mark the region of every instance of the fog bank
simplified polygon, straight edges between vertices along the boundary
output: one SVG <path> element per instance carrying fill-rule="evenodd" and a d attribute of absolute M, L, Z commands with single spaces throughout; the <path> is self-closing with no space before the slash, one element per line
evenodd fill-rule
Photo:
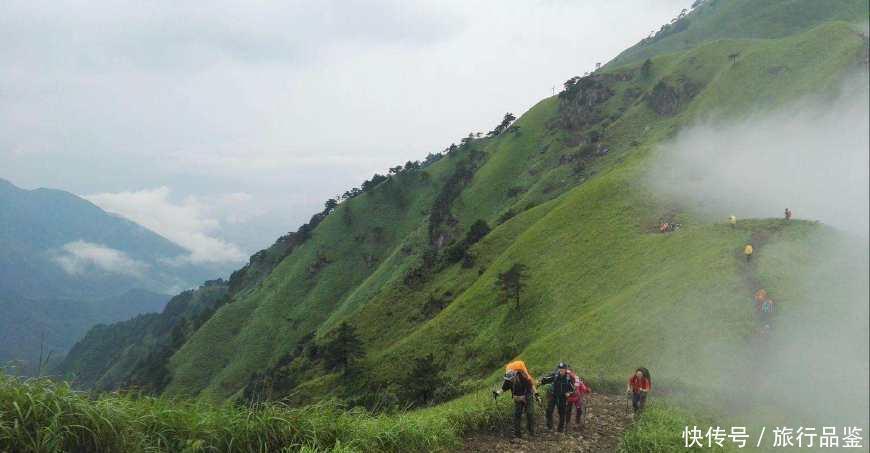
<path fill-rule="evenodd" d="M 733 213 L 739 218 L 780 217 L 787 206 L 797 218 L 817 220 L 866 238 L 868 227 L 868 149 L 870 145 L 870 109 L 868 105 L 868 75 L 864 72 L 848 78 L 835 99 L 804 99 L 772 112 L 755 114 L 739 121 L 700 124 L 684 130 L 671 142 L 662 145 L 649 178 L 650 187 L 656 192 L 682 203 L 684 207 L 723 220 Z"/>

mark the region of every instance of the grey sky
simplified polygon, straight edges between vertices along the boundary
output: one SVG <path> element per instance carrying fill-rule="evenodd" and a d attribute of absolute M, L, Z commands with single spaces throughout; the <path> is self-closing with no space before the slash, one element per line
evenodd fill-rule
<path fill-rule="evenodd" d="M 0 175 L 23 187 L 55 187 L 83 195 L 108 210 L 121 213 L 190 248 L 193 255 L 235 262 L 307 220 L 324 200 L 397 163 L 419 159 L 473 131 L 487 131 L 508 111 L 521 114 L 567 79 L 608 60 L 676 15 L 691 0 L 559 1 L 450 1 L 172 2 L 168 1 L 48 2 L 3 0 L 0 4 Z"/>

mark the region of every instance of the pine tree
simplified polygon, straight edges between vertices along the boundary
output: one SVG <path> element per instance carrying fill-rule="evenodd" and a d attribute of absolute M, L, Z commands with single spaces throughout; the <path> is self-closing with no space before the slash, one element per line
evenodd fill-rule
<path fill-rule="evenodd" d="M 516 302 L 517 308 L 519 308 L 520 299 L 520 295 L 525 285 L 525 280 L 527 277 L 527 266 L 519 263 L 515 263 L 507 271 L 498 274 L 496 282 L 496 286 L 501 292 L 504 298 L 513 298 Z"/>
<path fill-rule="evenodd" d="M 362 341 L 357 334 L 355 328 L 347 322 L 343 322 L 338 328 L 334 338 L 324 345 L 324 359 L 327 367 L 333 370 L 337 369 L 346 372 L 356 360 L 362 358 L 365 354 Z"/>
<path fill-rule="evenodd" d="M 431 353 L 423 357 L 419 357 L 415 358 L 411 367 L 404 387 L 408 395 L 408 398 L 419 404 L 424 404 L 428 402 L 433 398 L 435 389 L 441 384 L 441 380 L 439 376 L 440 368 Z"/>

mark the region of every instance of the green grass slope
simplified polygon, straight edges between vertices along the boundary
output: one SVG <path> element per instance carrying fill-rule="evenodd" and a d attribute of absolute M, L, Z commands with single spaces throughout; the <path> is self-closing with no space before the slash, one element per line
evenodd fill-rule
<path fill-rule="evenodd" d="M 566 127 L 570 101 L 554 97 L 543 101 L 515 122 L 518 129 L 493 138 L 477 140 L 421 171 L 398 175 L 342 205 L 316 228 L 311 239 L 293 251 L 257 286 L 240 293 L 191 337 L 172 358 L 169 395 L 195 395 L 217 400 L 239 395 L 252 374 L 285 359 L 309 331 L 323 338 L 343 319 L 356 325 L 368 350 L 367 366 L 378 370 L 399 369 L 410 360 L 431 353 L 447 372 L 474 381 L 490 375 L 504 361 L 520 355 L 540 371 L 562 358 L 608 378 L 617 378 L 641 360 L 656 367 L 660 376 L 676 376 L 693 358 L 724 345 L 745 341 L 753 326 L 744 302 L 749 292 L 733 252 L 754 233 L 751 228 L 734 230 L 701 219 L 646 190 L 642 181 L 656 145 L 683 127 L 712 116 L 729 117 L 782 105 L 801 96 L 829 92 L 846 70 L 858 64 L 866 43 L 848 24 L 834 22 L 782 39 L 718 40 L 687 51 L 656 56 L 647 74 L 636 64 L 594 75 L 611 92 L 594 106 L 596 113 L 589 122 L 578 116 Z M 495 229 L 471 249 L 472 265 L 442 264 L 427 267 L 423 277 L 409 285 L 407 278 L 434 250 L 440 254 L 476 220 L 484 220 Z M 493 287 L 496 274 L 517 261 L 529 266 L 531 276 L 519 310 L 499 302 Z M 299 389 L 316 399 L 329 385 L 328 371 L 314 370 Z M 659 219 L 674 215 L 687 226 L 676 235 L 651 234 Z M 428 223 L 439 199 L 449 199 L 446 220 L 432 228 Z M 646 348 L 629 347 L 625 339 L 641 334 L 649 339 Z M 443 194 L 455 180 L 463 181 L 450 197 Z M 364 379 L 388 385 L 375 371 Z M 464 169 L 471 169 L 472 178 L 455 178 Z M 742 56 L 735 62 L 728 57 L 738 49 Z M 711 366 L 704 378 L 713 376 L 718 368 Z"/>
<path fill-rule="evenodd" d="M 207 319 L 226 297 L 228 287 L 222 280 L 210 281 L 195 290 L 188 290 L 172 298 L 161 313 L 149 313 L 110 325 L 97 325 L 75 344 L 54 371 L 76 386 L 101 390 L 113 390 L 120 387 L 138 386 L 160 390 L 159 379 L 145 379 L 144 374 L 165 374 L 165 359 L 180 346 L 180 342 Z"/>
<path fill-rule="evenodd" d="M 868 21 L 868 2 L 861 0 L 832 0 L 822 2 L 811 0 L 698 0 L 684 15 L 677 15 L 671 23 L 663 26 L 651 36 L 622 52 L 604 67 L 608 69 L 639 62 L 658 55 L 686 50 L 714 40 L 737 38 L 779 38 L 798 33 L 828 21 L 845 21 L 864 23 Z"/>

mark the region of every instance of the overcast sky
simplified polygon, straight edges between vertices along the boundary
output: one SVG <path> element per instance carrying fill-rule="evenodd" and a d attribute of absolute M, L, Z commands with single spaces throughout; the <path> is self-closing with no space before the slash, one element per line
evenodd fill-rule
<path fill-rule="evenodd" d="M 397 163 L 419 159 L 474 131 L 489 131 L 508 110 L 519 115 L 567 79 L 611 58 L 669 20 L 692 0 L 480 1 L 231 1 L 191 2 L 163 1 L 32 1 L 0 0 L 0 176 L 24 188 L 49 187 L 72 191 L 163 234 L 205 260 L 236 262 L 307 220 L 330 197 Z"/>

